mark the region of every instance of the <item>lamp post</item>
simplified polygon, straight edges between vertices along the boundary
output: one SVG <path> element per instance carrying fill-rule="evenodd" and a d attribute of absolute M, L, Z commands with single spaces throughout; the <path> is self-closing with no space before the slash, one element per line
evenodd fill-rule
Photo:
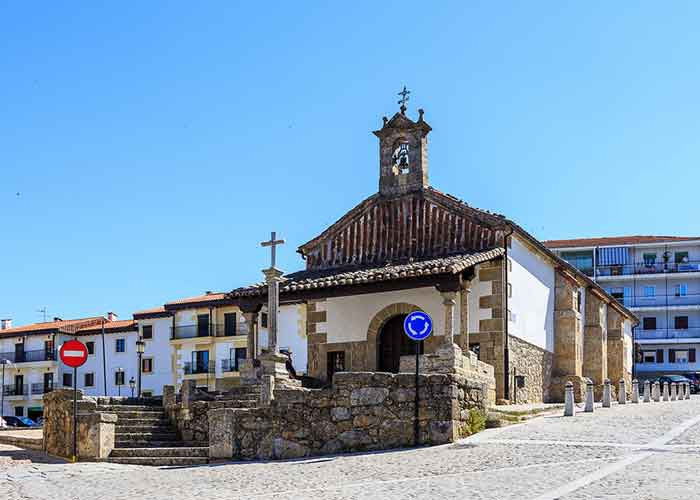
<path fill-rule="evenodd" d="M 134 379 L 133 376 L 132 376 L 129 381 L 129 385 L 131 390 L 131 396 L 133 399 L 134 393 L 134 389 L 136 384 Z"/>
<path fill-rule="evenodd" d="M 123 376 L 124 368 L 120 367 L 116 369 L 119 374 L 117 378 L 118 382 L 117 386 L 118 388 L 118 396 L 121 396 L 121 386 L 123 383 Z"/>
<path fill-rule="evenodd" d="M 4 410 L 4 391 L 5 383 L 4 385 L 5 377 L 5 367 L 10 364 L 10 361 L 6 359 L 1 359 L 0 363 L 2 366 L 2 378 L 0 386 L 0 419 L 1 421 Z"/>
<path fill-rule="evenodd" d="M 140 398 L 141 396 L 141 382 L 142 376 L 141 378 L 142 366 L 142 356 L 144 352 L 145 343 L 142 339 L 136 340 L 136 345 L 138 356 L 138 378 L 137 397 Z"/>

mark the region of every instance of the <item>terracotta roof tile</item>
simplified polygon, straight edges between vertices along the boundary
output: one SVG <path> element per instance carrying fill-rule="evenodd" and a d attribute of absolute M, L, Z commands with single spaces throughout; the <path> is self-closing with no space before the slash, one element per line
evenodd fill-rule
<path fill-rule="evenodd" d="M 166 306 L 171 305 L 176 305 L 194 303 L 214 301 L 221 300 L 225 299 L 227 294 L 218 292 L 215 292 L 202 295 L 180 299 L 179 299 L 166 303 Z"/>
<path fill-rule="evenodd" d="M 547 247 L 552 248 L 582 247 L 628 245 L 651 243 L 677 242 L 684 241 L 700 240 L 700 237 L 659 236 L 632 235 L 632 236 L 599 237 L 555 240 L 547 240 L 543 242 Z"/>
<path fill-rule="evenodd" d="M 89 325 L 100 321 L 103 319 L 100 315 L 96 317 L 92 317 L 68 320 L 35 323 L 16 327 L 0 331 L 0 336 L 12 336 L 21 334 L 55 330 L 74 331 L 78 329 L 82 324 Z"/>
<path fill-rule="evenodd" d="M 453 274 L 458 273 L 475 265 L 499 257 L 505 252 L 499 247 L 487 251 L 470 254 L 463 254 L 427 260 L 381 266 L 347 269 L 335 269 L 302 271 L 284 276 L 280 288 L 281 292 L 316 289 L 337 286 L 370 283 L 397 279 L 448 273 Z M 229 295 L 235 297 L 258 295 L 265 293 L 267 289 L 265 283 L 258 283 L 252 286 L 235 289 Z"/>

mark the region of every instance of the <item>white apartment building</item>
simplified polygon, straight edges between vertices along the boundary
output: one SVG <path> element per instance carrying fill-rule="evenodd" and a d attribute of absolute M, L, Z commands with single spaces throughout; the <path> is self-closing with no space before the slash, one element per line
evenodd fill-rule
<path fill-rule="evenodd" d="M 696 379 L 700 373 L 700 283 L 700 237 L 644 236 L 600 238 L 546 241 L 545 244 L 562 258 L 590 276 L 640 318 L 640 325 L 634 330 L 635 354 L 635 375 L 641 379 L 651 378 L 665 374 L 682 374 Z"/>

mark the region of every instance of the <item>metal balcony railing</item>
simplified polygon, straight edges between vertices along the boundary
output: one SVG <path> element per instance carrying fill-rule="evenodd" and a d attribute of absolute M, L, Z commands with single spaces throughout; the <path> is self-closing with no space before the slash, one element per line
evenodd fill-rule
<path fill-rule="evenodd" d="M 223 372 L 229 372 L 240 371 L 246 359 L 222 359 L 221 362 L 221 368 Z"/>
<path fill-rule="evenodd" d="M 186 375 L 196 374 L 200 374 L 215 373 L 215 365 L 213 361 L 207 362 L 185 362 L 184 371 Z"/>
<path fill-rule="evenodd" d="M 28 395 L 28 384 L 18 385 L 13 384 L 11 385 L 4 385 L 4 396 L 19 396 Z"/>
<path fill-rule="evenodd" d="M 181 325 L 179 326 L 171 327 L 171 339 L 182 339 L 204 337 L 210 337 L 208 336 L 219 337 L 232 336 L 236 334 L 235 328 L 227 331 L 224 324 L 208 324 L 203 324 Z"/>
<path fill-rule="evenodd" d="M 618 301 L 627 307 L 654 307 L 691 306 L 700 305 L 700 294 L 680 294 L 672 293 L 670 294 L 647 296 L 640 296 L 617 298 Z"/>
<path fill-rule="evenodd" d="M 51 385 L 46 385 L 43 383 L 32 383 L 31 386 L 31 393 L 32 395 L 43 394 L 50 392 L 54 389 Z"/>
<path fill-rule="evenodd" d="M 637 329 L 635 332 L 635 338 L 638 340 L 667 339 L 677 339 L 700 338 L 700 328 L 694 327 L 684 329 L 657 329 L 651 330 Z"/>
<path fill-rule="evenodd" d="M 15 363 L 46 361 L 53 361 L 57 359 L 55 351 L 48 351 L 42 349 L 38 350 L 15 352 L 10 352 L 0 353 L 0 360 L 6 360 Z"/>
<path fill-rule="evenodd" d="M 639 274 L 662 274 L 673 273 L 700 272 L 700 261 L 689 261 L 680 263 L 670 262 L 665 263 L 651 262 L 646 262 L 628 264 L 612 265 L 600 265 L 596 266 L 596 276 L 600 277 L 632 275 Z"/>

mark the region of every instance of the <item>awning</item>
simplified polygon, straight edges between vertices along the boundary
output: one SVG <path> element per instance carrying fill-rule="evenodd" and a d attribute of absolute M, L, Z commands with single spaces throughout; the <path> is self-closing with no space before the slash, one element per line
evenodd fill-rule
<path fill-rule="evenodd" d="M 597 251 L 597 264 L 603 266 L 632 264 L 628 247 L 613 247 L 611 248 L 599 248 Z"/>

